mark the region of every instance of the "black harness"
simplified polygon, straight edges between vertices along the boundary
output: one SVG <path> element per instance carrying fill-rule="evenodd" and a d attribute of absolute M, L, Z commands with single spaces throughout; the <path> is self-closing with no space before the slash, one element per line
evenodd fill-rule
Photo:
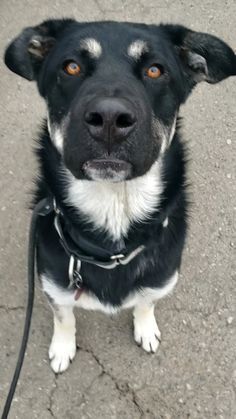
<path fill-rule="evenodd" d="M 104 269 L 114 269 L 120 265 L 126 265 L 145 249 L 145 245 L 140 245 L 134 248 L 127 248 L 124 242 L 108 250 L 95 243 L 82 233 L 78 233 L 65 218 L 62 210 L 57 205 L 55 199 L 50 197 L 51 198 L 47 198 L 44 216 L 54 212 L 54 225 L 59 237 L 59 240 L 66 253 L 69 257 L 68 273 L 69 281 L 69 289 L 74 287 L 79 288 L 83 288 L 83 279 L 81 273 L 81 264 L 86 263 L 97 266 Z"/>

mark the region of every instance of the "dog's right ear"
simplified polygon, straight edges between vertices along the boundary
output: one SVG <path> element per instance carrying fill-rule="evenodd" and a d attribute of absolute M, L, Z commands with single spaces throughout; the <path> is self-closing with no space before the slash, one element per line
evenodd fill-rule
<path fill-rule="evenodd" d="M 29 27 L 23 30 L 19 36 L 13 40 L 7 48 L 5 54 L 5 63 L 10 70 L 19 75 L 29 80 L 35 80 L 39 71 L 43 61 L 55 44 L 58 36 L 70 25 L 76 22 L 72 19 L 62 19 L 60 20 L 48 20 L 35 27 Z"/>

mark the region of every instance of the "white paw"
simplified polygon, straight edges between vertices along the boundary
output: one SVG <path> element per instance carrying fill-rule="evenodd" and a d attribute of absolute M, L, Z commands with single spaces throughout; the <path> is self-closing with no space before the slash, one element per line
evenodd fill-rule
<path fill-rule="evenodd" d="M 146 351 L 150 353 L 155 353 L 158 347 L 161 340 L 161 334 L 156 322 L 154 315 L 153 314 L 149 316 L 140 316 L 134 317 L 134 338 L 137 344 L 143 348 Z"/>
<path fill-rule="evenodd" d="M 54 334 L 49 350 L 49 358 L 51 361 L 51 366 L 52 370 L 56 373 L 61 373 L 65 371 L 75 356 L 76 352 L 76 342 L 75 337 L 68 339 L 68 337 L 64 339 L 62 339 L 62 335 L 58 336 Z"/>

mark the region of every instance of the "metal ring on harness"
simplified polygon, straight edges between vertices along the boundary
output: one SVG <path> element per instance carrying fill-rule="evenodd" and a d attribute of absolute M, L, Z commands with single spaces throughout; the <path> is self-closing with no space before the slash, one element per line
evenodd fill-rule
<path fill-rule="evenodd" d="M 80 273 L 81 265 L 81 261 L 78 259 L 73 256 L 75 255 L 71 255 L 70 257 L 69 264 L 68 272 L 69 280 L 69 284 L 68 289 L 71 289 L 74 285 L 78 288 L 81 288 L 82 282 L 83 282 L 82 277 Z"/>

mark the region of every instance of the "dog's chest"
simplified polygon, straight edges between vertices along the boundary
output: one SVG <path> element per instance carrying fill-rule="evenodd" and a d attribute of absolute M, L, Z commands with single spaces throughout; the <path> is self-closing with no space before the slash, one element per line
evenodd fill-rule
<path fill-rule="evenodd" d="M 70 184 L 69 184 L 67 201 L 75 207 L 84 216 L 85 220 L 93 223 L 95 227 L 102 229 L 109 233 L 112 238 L 118 239 L 122 236 L 126 236 L 131 223 L 137 221 L 141 221 L 149 217 L 158 206 L 163 188 L 161 177 L 161 166 L 160 162 L 156 162 L 144 176 L 129 181 L 114 183 L 106 181 L 102 182 L 86 181 L 77 180 L 70 175 Z"/>

